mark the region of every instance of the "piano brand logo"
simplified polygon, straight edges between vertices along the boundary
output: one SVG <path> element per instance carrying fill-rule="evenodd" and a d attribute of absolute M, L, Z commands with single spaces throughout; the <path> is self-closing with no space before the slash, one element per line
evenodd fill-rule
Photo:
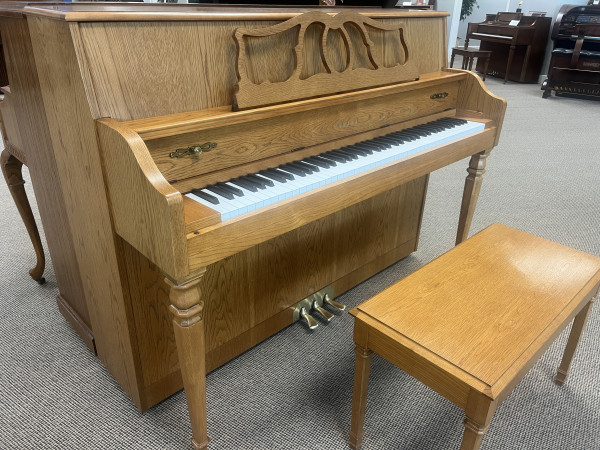
<path fill-rule="evenodd" d="M 343 129 L 351 127 L 357 125 L 359 122 L 357 118 L 352 118 L 354 119 L 345 120 L 337 123 L 334 127 L 337 129 Z"/>

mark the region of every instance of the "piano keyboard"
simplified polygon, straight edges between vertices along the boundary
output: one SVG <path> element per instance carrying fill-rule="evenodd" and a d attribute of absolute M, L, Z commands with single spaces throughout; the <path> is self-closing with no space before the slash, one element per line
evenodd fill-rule
<path fill-rule="evenodd" d="M 474 39 L 478 39 L 480 37 L 495 38 L 507 40 L 512 40 L 513 36 L 507 36 L 503 35 L 491 34 L 475 32 L 470 34 L 470 38 Z"/>
<path fill-rule="evenodd" d="M 484 129 L 484 124 L 455 118 L 445 118 L 338 149 L 325 152 L 319 155 L 288 163 L 280 166 L 190 191 L 186 196 L 221 213 L 221 220 L 225 221 L 235 217 L 301 194 L 426 150 L 453 140 L 473 134 Z"/>

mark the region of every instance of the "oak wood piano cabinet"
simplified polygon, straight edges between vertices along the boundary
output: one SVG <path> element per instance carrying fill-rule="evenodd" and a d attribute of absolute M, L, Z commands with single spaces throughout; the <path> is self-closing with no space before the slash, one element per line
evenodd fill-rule
<path fill-rule="evenodd" d="M 429 172 L 471 156 L 459 220 L 458 243 L 467 236 L 488 154 L 497 143 L 506 103 L 488 92 L 477 76 L 460 70 L 447 70 L 446 13 L 431 11 L 265 8 L 177 5 L 75 4 L 26 6 L 19 17 L 3 17 L 0 26 L 29 37 L 29 52 L 35 54 L 35 69 L 18 89 L 27 89 L 28 139 L 47 140 L 40 148 L 57 170 L 40 176 L 39 185 L 54 185 L 65 207 L 66 227 L 71 234 L 98 357 L 142 411 L 185 386 L 196 448 L 207 446 L 204 372 L 213 369 L 295 321 L 297 304 L 326 289 L 332 296 L 339 294 L 416 250 Z M 233 217 L 225 204 L 200 204 L 183 193 L 349 146 L 357 153 L 362 141 L 385 136 L 431 121 L 448 123 L 450 118 L 467 118 L 472 131 L 405 157 L 356 174 Z"/>

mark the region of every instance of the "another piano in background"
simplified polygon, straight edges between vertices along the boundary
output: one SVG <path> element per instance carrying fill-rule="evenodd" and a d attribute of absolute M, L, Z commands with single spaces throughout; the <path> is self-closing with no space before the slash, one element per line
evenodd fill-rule
<path fill-rule="evenodd" d="M 584 98 L 600 98 L 600 5 L 591 5 L 585 6 L 565 5 L 560 9 L 552 31 L 552 38 L 555 42 L 549 67 L 548 77 L 542 85 L 543 97 L 548 98 L 554 89 L 556 95 L 569 96 Z"/>
<path fill-rule="evenodd" d="M 447 69 L 446 12 L 335 8 L 264 8 L 185 5 L 74 3 L 58 5 L 29 5 L 19 12 L 0 12 L 0 28 L 11 44 L 7 48 L 12 102 L 24 148 L 36 148 L 34 185 L 57 196 L 60 217 L 44 209 L 46 221 L 67 230 L 84 291 L 85 309 L 99 359 L 142 411 L 185 387 L 196 448 L 206 447 L 205 374 L 299 319 L 314 325 L 313 313 L 326 321 L 337 307 L 335 297 L 417 249 L 429 172 L 465 158 L 470 158 L 458 222 L 457 243 L 467 237 L 489 153 L 498 141 L 507 103 L 489 92 L 478 77 L 463 71 Z"/>
<path fill-rule="evenodd" d="M 488 50 L 492 51 L 488 72 L 489 75 L 501 77 L 505 82 L 509 80 L 525 83 L 537 83 L 541 70 L 545 54 L 545 50 L 552 18 L 525 16 L 521 13 L 505 12 L 499 12 L 495 14 L 487 14 L 484 22 L 478 23 L 469 23 L 465 43 L 465 48 L 469 46 L 469 41 L 473 39 L 481 41 L 480 50 Z M 477 70 L 483 72 L 483 65 L 478 63 Z"/>

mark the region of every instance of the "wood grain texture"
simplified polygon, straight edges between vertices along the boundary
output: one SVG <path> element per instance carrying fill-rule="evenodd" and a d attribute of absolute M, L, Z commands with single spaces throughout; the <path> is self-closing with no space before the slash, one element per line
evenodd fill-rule
<path fill-rule="evenodd" d="M 187 266 L 187 250 L 184 238 L 184 223 L 183 202 L 181 194 L 170 186 L 161 175 L 148 153 L 146 146 L 137 134 L 110 119 L 98 120 L 98 134 L 104 173 L 106 180 L 115 231 L 134 246 L 174 279 L 184 278 L 189 272 Z"/>
<path fill-rule="evenodd" d="M 485 151 L 472 156 L 469 162 L 469 166 L 467 170 L 468 174 L 465 181 L 457 231 L 456 245 L 467 239 L 470 227 L 475 210 L 482 183 L 482 177 L 485 172 L 486 160 L 489 153 Z"/>
<path fill-rule="evenodd" d="M 333 284 L 336 293 L 341 293 L 405 256 L 415 249 L 427 180 L 425 176 L 346 210 L 334 214 L 208 266 L 200 284 L 204 305 L 207 370 L 212 370 L 291 323 L 292 317 L 291 310 L 299 301 L 321 288 Z M 179 370 L 170 318 L 165 306 L 168 301 L 168 293 L 162 281 L 162 274 L 156 267 L 124 241 L 124 248 L 140 362 L 145 386 L 158 386 Z M 161 392 L 160 400 L 181 388 L 181 381 Z M 348 248 L 349 238 L 353 248 Z"/>
<path fill-rule="evenodd" d="M 329 15 L 320 11 L 312 11 L 270 27 L 236 29 L 234 35 L 238 51 L 237 60 L 237 82 L 233 110 L 242 109 L 331 94 L 418 79 L 418 74 L 412 51 L 407 48 L 402 27 L 384 24 L 352 11 Z M 281 37 L 286 35 L 291 39 L 291 47 L 278 52 L 273 51 L 274 47 L 280 47 Z M 282 75 L 273 80 L 273 67 L 288 62 L 280 70 Z M 269 67 L 268 78 L 262 78 L 256 73 L 258 68 L 262 69 Z M 385 37 L 375 44 L 371 36 L 385 31 Z M 316 27 L 319 32 L 306 32 Z"/>
<path fill-rule="evenodd" d="M 574 320 L 567 343 L 563 357 L 554 379 L 555 383 L 561 386 L 565 383 L 569 373 L 571 363 L 575 354 L 580 338 L 586 325 L 589 313 L 591 310 L 593 303 L 596 299 L 595 299 L 586 304 L 583 309 L 579 312 Z"/>
<path fill-rule="evenodd" d="M 152 140 L 147 143 L 152 156 L 160 171 L 169 181 L 176 180 L 180 181 L 188 178 L 239 166 L 252 170 L 250 163 L 305 148 L 370 131 L 455 108 L 458 94 L 458 82 L 441 84 L 406 92 L 320 108 L 319 104 L 310 110 L 289 114 L 282 110 L 275 116 L 252 122 L 252 127 L 247 123 L 233 125 L 226 122 L 215 128 Z M 209 152 L 180 158 L 169 157 L 175 150 L 214 141 L 218 146 Z M 432 95 L 442 92 L 449 94 L 444 98 L 431 99 Z"/>
<path fill-rule="evenodd" d="M 187 280 L 185 284 L 175 284 L 169 280 L 165 280 L 169 287 L 170 311 L 173 317 L 173 325 L 177 351 L 181 365 L 181 370 L 193 435 L 192 442 L 195 449 L 205 449 L 209 441 L 206 428 L 206 401 L 204 316 L 203 312 L 204 302 L 198 287 L 204 269 L 193 280 Z"/>
<path fill-rule="evenodd" d="M 7 141 L 19 145 L 20 157 L 26 160 L 42 223 L 60 294 L 69 304 L 86 326 L 91 326 L 81 273 L 74 248 L 75 239 L 68 223 L 67 206 L 62 194 L 62 182 L 54 155 L 36 68 L 28 25 L 25 18 L 20 14 L 15 13 L 10 17 L 0 18 L 0 28 L 10 84 L 10 90 L 1 106 Z"/>
<path fill-rule="evenodd" d="M 491 93 L 478 76 L 468 71 L 468 77 L 460 83 L 459 95 L 459 103 L 456 105 L 460 115 L 464 113 L 460 110 L 464 110 L 466 115 L 470 111 L 476 112 L 479 117 L 490 119 L 498 128 L 494 146 L 498 144 L 505 112 L 507 104 L 505 100 Z M 461 71 L 458 69 L 447 69 L 448 71 L 456 73 Z"/>
<path fill-rule="evenodd" d="M 499 224 L 494 224 L 352 310 L 351 314 L 355 316 L 355 342 L 361 353 L 357 355 L 352 416 L 351 445 L 358 446 L 362 437 L 364 416 L 364 401 L 368 384 L 363 379 L 368 368 L 359 359 L 371 350 L 393 363 L 454 403 L 465 411 L 465 428 L 461 449 L 478 449 L 496 409 L 568 324 L 576 316 L 560 370 L 568 368 L 592 302 L 600 287 L 600 258 L 546 240 Z"/>
<path fill-rule="evenodd" d="M 90 113 L 81 76 L 67 23 L 30 17 L 28 23 L 39 81 L 38 91 L 43 99 L 42 120 L 47 123 L 49 132 L 45 146 L 49 145 L 48 154 L 55 162 L 61 201 L 64 205 L 65 228 L 72 234 L 73 244 L 68 246 L 76 255 L 76 266 L 82 275 L 82 284 L 99 357 L 136 404 L 140 404 L 136 352 L 133 331 L 127 319 L 129 312 L 123 298 L 126 285 L 122 279 L 122 260 L 115 243 L 105 189 L 97 140 L 96 125 Z"/>
<path fill-rule="evenodd" d="M 313 11 L 316 7 L 271 7 L 267 6 L 215 5 L 205 4 L 199 5 L 177 4 L 153 4 L 119 5 L 118 9 L 100 4 L 64 3 L 50 6 L 35 4 L 26 4 L 24 11 L 29 14 L 75 22 L 122 21 L 132 22 L 141 21 L 162 21 L 166 20 L 181 21 L 219 21 L 223 20 L 268 21 L 284 21 L 303 13 Z M 373 9 L 361 8 L 368 16 L 381 19 L 401 17 L 412 18 L 427 17 L 447 17 L 450 13 L 443 11 L 396 10 L 379 8 Z M 340 10 L 333 8 L 319 7 L 320 11 L 335 14 Z M 3 13 L 11 15 L 14 8 L 9 6 Z M 18 11 L 22 10 L 24 6 L 19 6 Z"/>
<path fill-rule="evenodd" d="M 236 50 L 232 35 L 237 27 L 261 27 L 277 24 L 261 21 L 252 22 L 220 21 L 192 22 L 184 21 L 142 22 L 133 27 L 128 22 L 84 22 L 76 24 L 79 30 L 78 43 L 75 47 L 80 61 L 86 61 L 82 66 L 86 94 L 97 101 L 99 117 L 111 117 L 117 120 L 128 120 L 232 105 L 236 76 L 235 72 Z M 436 45 L 442 38 L 444 16 L 428 16 L 411 19 L 401 18 L 381 20 L 384 25 L 405 27 L 406 46 L 415 54 L 428 54 L 428 58 L 415 58 L 418 74 L 438 71 L 446 64 L 443 60 L 443 51 Z M 156 89 L 157 80 L 176 78 L 177 83 L 165 83 L 160 89 Z M 258 78 L 268 78 L 269 67 L 261 67 Z M 138 62 L 134 65 L 130 64 L 132 57 Z M 164 61 L 155 65 L 153 61 Z M 173 74 L 171 68 L 177 68 Z"/>
<path fill-rule="evenodd" d="M 353 102 L 358 102 L 413 91 L 420 88 L 428 88 L 442 84 L 456 82 L 466 78 L 468 73 L 462 72 L 435 71 L 424 73 L 417 81 L 363 90 L 315 99 L 301 100 L 295 102 L 244 111 L 232 112 L 228 106 L 213 108 L 204 110 L 170 114 L 166 116 L 157 116 L 128 121 L 123 123 L 138 133 L 146 141 L 227 126 L 231 126 L 243 124 L 251 124 L 256 121 L 275 118 L 282 114 L 294 114 L 327 107 L 340 106 Z"/>
<path fill-rule="evenodd" d="M 479 233 L 469 240 L 360 306 L 358 310 L 372 317 L 463 371 L 465 380 L 475 379 L 486 384 L 490 396 L 497 396 L 501 391 L 503 378 L 527 351 L 535 351 L 546 342 L 545 335 L 550 325 L 558 326 L 563 325 L 562 317 L 582 308 L 584 299 L 589 300 L 600 280 L 600 259 L 596 257 L 496 224 Z M 465 310 L 472 311 L 468 316 L 463 315 Z M 447 282 L 439 283 L 440 278 Z"/>

